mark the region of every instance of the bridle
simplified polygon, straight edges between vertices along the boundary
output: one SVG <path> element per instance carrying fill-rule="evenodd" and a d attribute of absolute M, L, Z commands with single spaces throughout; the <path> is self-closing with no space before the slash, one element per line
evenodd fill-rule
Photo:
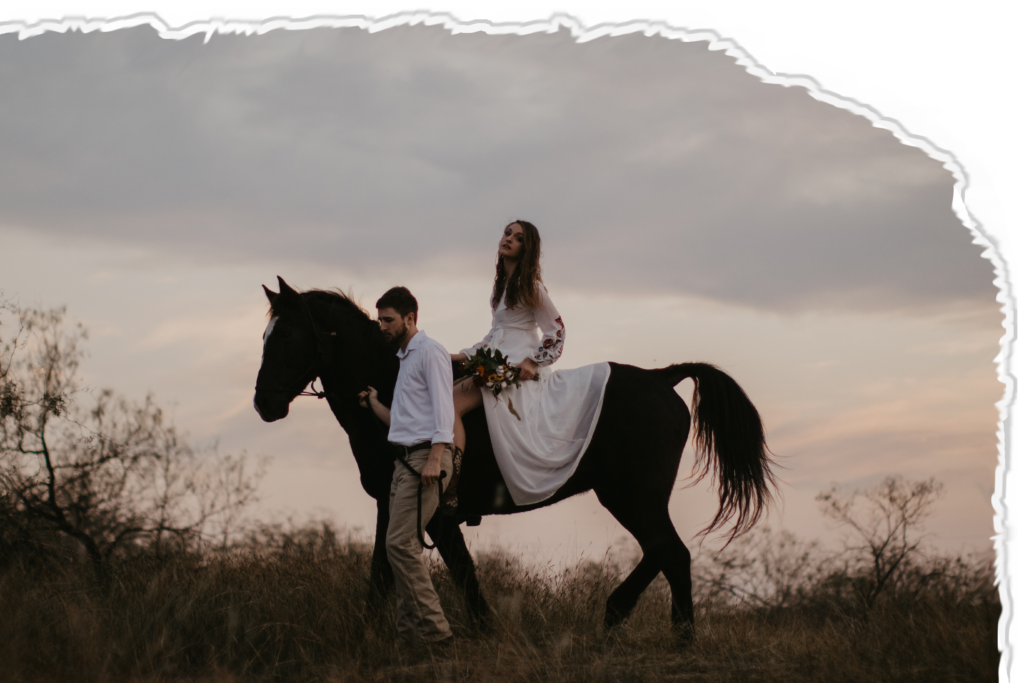
<path fill-rule="evenodd" d="M 308 366 L 297 375 L 294 380 L 271 387 L 265 385 L 261 388 L 259 380 L 256 384 L 255 391 L 289 394 L 289 389 L 300 386 L 300 390 L 295 396 L 314 396 L 320 399 L 326 398 L 327 391 L 316 391 L 314 386 L 317 376 L 307 383 L 304 379 L 321 360 L 330 354 L 330 338 L 337 336 L 336 332 L 325 332 L 318 327 L 311 314 L 307 301 L 300 296 L 303 309 L 312 328 L 317 342 L 317 350 L 316 354 Z M 312 391 L 305 391 L 307 384 Z"/>
<path fill-rule="evenodd" d="M 289 394 L 289 389 L 299 386 L 301 390 L 294 396 L 313 396 L 319 399 L 327 398 L 335 394 L 326 390 L 316 391 L 314 384 L 319 377 L 315 375 L 310 382 L 303 382 L 303 378 L 322 360 L 329 358 L 331 351 L 331 338 L 337 336 L 337 332 L 327 332 L 319 328 L 312 315 L 307 300 L 300 295 L 303 309 L 314 333 L 317 344 L 317 352 L 310 364 L 291 381 L 271 387 L 261 386 L 258 380 L 255 388 L 257 392 L 262 391 Z M 370 335 L 373 331 L 372 325 L 367 325 L 363 341 L 363 348 L 368 347 Z M 312 391 L 305 390 L 307 383 Z"/>

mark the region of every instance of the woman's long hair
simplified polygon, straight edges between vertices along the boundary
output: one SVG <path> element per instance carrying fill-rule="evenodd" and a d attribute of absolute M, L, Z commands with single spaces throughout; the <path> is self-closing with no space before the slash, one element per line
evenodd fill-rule
<path fill-rule="evenodd" d="M 537 308 L 540 303 L 539 287 L 542 281 L 540 264 L 541 240 L 537 227 L 528 221 L 516 220 L 508 224 L 506 228 L 517 223 L 523 228 L 523 248 L 517 265 L 511 276 L 507 278 L 502 255 L 497 256 L 496 272 L 491 302 L 492 309 L 496 309 L 501 300 L 503 294 L 505 294 L 506 306 L 510 309 L 521 303 L 530 308 Z"/>

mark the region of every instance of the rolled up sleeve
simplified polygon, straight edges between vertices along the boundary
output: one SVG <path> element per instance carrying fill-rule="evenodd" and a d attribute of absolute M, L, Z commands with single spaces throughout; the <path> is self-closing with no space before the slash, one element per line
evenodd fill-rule
<path fill-rule="evenodd" d="M 432 344 L 426 350 L 424 367 L 434 420 L 434 432 L 431 438 L 431 443 L 452 443 L 454 436 L 453 374 L 450 356 L 441 346 Z"/>

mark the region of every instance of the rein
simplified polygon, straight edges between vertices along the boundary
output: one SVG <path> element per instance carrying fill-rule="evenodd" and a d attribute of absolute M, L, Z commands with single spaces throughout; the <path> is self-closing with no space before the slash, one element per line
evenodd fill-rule
<path fill-rule="evenodd" d="M 396 459 L 410 472 L 418 478 L 417 499 L 417 537 L 421 547 L 428 550 L 432 550 L 436 548 L 436 544 L 432 545 L 427 544 L 424 537 L 424 532 L 422 522 L 422 501 L 423 485 L 421 473 L 416 471 L 403 457 L 397 455 Z M 440 510 L 444 495 L 443 482 L 446 476 L 446 472 L 442 470 L 438 479 L 438 506 Z M 443 511 L 441 517 L 438 523 L 438 535 L 440 535 L 440 529 L 443 523 L 444 516 Z"/>

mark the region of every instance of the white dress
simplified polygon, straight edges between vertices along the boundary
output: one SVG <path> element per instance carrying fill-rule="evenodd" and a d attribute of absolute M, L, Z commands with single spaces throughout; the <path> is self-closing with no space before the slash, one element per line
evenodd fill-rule
<path fill-rule="evenodd" d="M 512 366 L 529 357 L 544 369 L 538 371 L 539 381 L 522 381 L 520 387 L 508 387 L 496 398 L 485 388 L 481 388 L 488 427 L 496 459 L 514 503 L 521 506 L 538 503 L 552 496 L 574 473 L 580 458 L 589 444 L 598 420 L 610 369 L 606 362 L 573 369 L 552 371 L 546 369 L 561 356 L 565 339 L 565 327 L 545 288 L 541 286 L 541 303 L 535 310 L 521 304 L 511 310 L 507 308 L 504 296 L 492 314 L 492 328 L 482 341 L 462 351 L 469 356 L 483 346 L 502 351 Z M 506 402 L 510 398 L 520 419 L 513 415 Z"/>

